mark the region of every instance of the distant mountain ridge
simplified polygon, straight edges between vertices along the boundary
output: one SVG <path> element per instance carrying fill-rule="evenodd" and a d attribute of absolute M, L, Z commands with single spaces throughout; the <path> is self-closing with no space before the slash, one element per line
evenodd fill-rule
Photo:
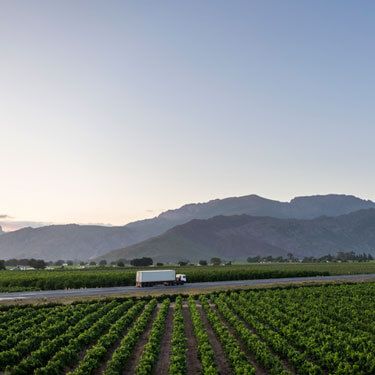
<path fill-rule="evenodd" d="M 110 227 L 90 225 L 82 225 L 71 224 L 67 225 L 54 225 L 37 228 L 32 228 L 28 227 L 12 232 L 7 232 L 1 235 L 0 240 L 0 259 L 19 258 L 39 258 L 48 260 L 67 259 L 87 259 L 91 257 L 100 255 L 107 249 L 117 247 L 121 244 L 133 243 L 137 240 L 133 238 L 131 232 L 123 227 Z"/>
<path fill-rule="evenodd" d="M 160 234 L 169 229 L 177 225 L 186 223 L 193 219 L 205 219 L 221 215 L 225 216 L 245 214 L 255 216 L 269 216 L 279 218 L 302 218 L 307 219 L 322 216 L 337 216 L 363 209 L 371 208 L 375 208 L 375 203 L 370 200 L 364 200 L 351 195 L 341 195 L 335 194 L 297 197 L 288 202 L 282 202 L 261 197 L 255 194 L 251 195 L 212 200 L 204 203 L 198 203 L 188 204 L 176 209 L 166 211 L 154 218 L 142 220 L 127 224 L 125 227 L 131 230 L 134 236 L 138 238 L 138 242 Z"/>
<path fill-rule="evenodd" d="M 244 213 L 254 216 L 269 216 L 281 218 L 302 218 L 306 219 L 321 216 L 338 216 L 362 209 L 371 208 L 375 208 L 375 203 L 369 200 L 363 200 L 351 195 L 340 195 L 334 194 L 296 197 L 289 202 L 283 202 L 267 199 L 254 194 L 246 196 L 212 200 L 205 203 L 198 203 L 185 205 L 180 208 L 173 210 L 169 210 L 160 214 L 158 218 L 170 220 L 190 220 L 194 218 L 207 218 L 222 215 L 230 216 Z"/>
<path fill-rule="evenodd" d="M 310 256 L 319 257 L 329 253 L 334 254 L 340 251 L 366 252 L 375 255 L 375 209 L 366 209 L 335 217 L 320 216 L 314 219 L 283 219 L 268 217 L 257 217 L 246 215 L 224 216 L 218 216 L 208 219 L 195 219 L 187 223 L 174 227 L 163 234 L 134 245 L 107 253 L 99 258 L 110 261 L 122 258 L 129 259 L 136 257 L 150 257 L 157 261 L 165 262 L 170 261 L 174 262 L 184 259 L 195 262 L 201 259 L 208 260 L 212 257 L 220 257 L 227 260 L 244 260 L 250 256 L 286 256 L 290 252 L 299 257 Z"/>
<path fill-rule="evenodd" d="M 155 218 L 138 221 L 119 227 L 107 227 L 95 225 L 54 225 L 37 228 L 24 228 L 17 231 L 3 234 L 0 238 L 0 259 L 36 257 L 48 260 L 67 259 L 80 259 L 84 260 L 94 258 L 113 250 L 136 244 L 161 234 L 177 225 L 184 224 L 194 219 L 206 219 L 221 215 L 228 216 L 237 215 L 268 216 L 276 218 L 287 218 L 308 219 L 323 216 L 337 216 L 364 209 L 375 208 L 375 203 L 349 195 L 330 194 L 295 198 L 289 202 L 281 202 L 264 198 L 254 195 L 213 200 L 205 203 L 188 204 L 177 209 L 165 211 Z"/>

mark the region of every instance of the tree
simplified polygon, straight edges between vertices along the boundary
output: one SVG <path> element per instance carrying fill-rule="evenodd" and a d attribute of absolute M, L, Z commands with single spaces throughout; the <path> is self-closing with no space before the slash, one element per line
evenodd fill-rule
<path fill-rule="evenodd" d="M 71 260 L 69 260 L 66 262 L 68 266 L 73 266 L 74 262 Z"/>
<path fill-rule="evenodd" d="M 132 266 L 141 267 L 146 266 L 150 266 L 154 263 L 153 262 L 152 258 L 146 257 L 142 257 L 144 258 L 136 258 L 131 260 L 130 263 Z"/>
<path fill-rule="evenodd" d="M 189 262 L 189 261 L 184 260 L 180 260 L 178 263 L 179 266 L 187 266 Z"/>
<path fill-rule="evenodd" d="M 58 260 L 53 264 L 56 266 L 62 266 L 64 264 L 64 260 Z"/>
<path fill-rule="evenodd" d="M 89 265 L 92 266 L 96 266 L 97 263 L 94 261 L 90 261 Z"/>
<path fill-rule="evenodd" d="M 28 263 L 29 266 L 34 268 L 37 269 L 44 269 L 46 267 L 46 263 L 41 259 L 30 259 Z"/>
<path fill-rule="evenodd" d="M 259 263 L 261 259 L 260 256 L 255 256 L 257 257 L 248 257 L 247 260 L 248 263 Z"/>
<path fill-rule="evenodd" d="M 157 266 L 159 267 L 164 266 L 164 263 L 160 262 L 157 262 L 156 265 Z"/>
<path fill-rule="evenodd" d="M 78 264 L 80 264 L 80 266 L 84 266 L 86 263 L 82 261 Z"/>
<path fill-rule="evenodd" d="M 221 258 L 216 257 L 212 257 L 214 258 L 211 258 L 211 264 L 216 266 L 221 264 L 222 262 Z"/>
<path fill-rule="evenodd" d="M 199 260 L 199 265 L 202 266 L 207 266 L 207 261 L 205 260 Z"/>
<path fill-rule="evenodd" d="M 6 269 L 5 262 L 4 260 L 0 260 L 0 270 L 5 270 Z"/>
<path fill-rule="evenodd" d="M 121 260 L 120 259 L 117 263 L 117 266 L 120 267 L 124 267 L 125 265 L 123 261 Z"/>
<path fill-rule="evenodd" d="M 6 260 L 5 263 L 6 266 L 17 266 L 18 264 L 18 260 L 14 258 L 13 258 Z"/>
<path fill-rule="evenodd" d="M 101 266 L 106 266 L 107 265 L 107 261 L 104 259 L 100 261 L 99 264 Z"/>

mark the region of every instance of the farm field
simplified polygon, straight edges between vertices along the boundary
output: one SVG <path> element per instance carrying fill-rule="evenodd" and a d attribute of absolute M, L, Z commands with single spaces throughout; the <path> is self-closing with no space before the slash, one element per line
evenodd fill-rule
<path fill-rule="evenodd" d="M 364 262 L 362 263 L 316 263 L 308 264 L 302 263 L 258 264 L 223 266 L 208 266 L 200 267 L 196 266 L 184 267 L 169 266 L 163 268 L 171 268 L 187 275 L 188 282 L 200 282 L 276 278 L 289 277 L 319 276 L 375 273 L 375 262 Z M 130 286 L 135 284 L 136 268 L 111 268 L 107 267 L 78 270 L 73 269 L 30 271 L 0 271 L 0 292 L 24 291 L 29 290 L 51 290 L 75 288 Z"/>
<path fill-rule="evenodd" d="M 0 370 L 8 374 L 139 374 L 311 374 L 375 374 L 375 283 L 363 283 L 348 285 L 334 285 L 250 291 L 223 292 L 197 296 L 178 296 L 174 299 L 128 298 L 77 303 L 65 305 L 53 304 L 40 306 L 29 305 L 13 307 L 3 306 L 0 311 Z"/>

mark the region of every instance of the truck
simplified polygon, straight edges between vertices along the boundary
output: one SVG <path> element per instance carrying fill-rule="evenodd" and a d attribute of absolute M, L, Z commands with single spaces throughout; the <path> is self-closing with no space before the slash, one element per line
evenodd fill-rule
<path fill-rule="evenodd" d="M 183 285 L 187 281 L 186 274 L 176 274 L 176 270 L 154 270 L 150 271 L 137 271 L 136 276 L 136 287 L 150 287 L 156 285 L 164 285 L 168 286 L 175 285 Z"/>

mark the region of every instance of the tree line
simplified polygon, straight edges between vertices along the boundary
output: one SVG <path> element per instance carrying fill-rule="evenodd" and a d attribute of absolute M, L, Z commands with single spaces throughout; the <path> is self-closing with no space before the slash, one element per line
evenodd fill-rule
<path fill-rule="evenodd" d="M 29 267 L 37 269 L 43 269 L 45 268 L 47 264 L 44 260 L 31 258 L 32 259 L 20 259 L 0 260 L 0 271 L 1 269 L 5 270 L 7 266 L 20 266 Z"/>
<path fill-rule="evenodd" d="M 14 258 L 6 260 L 0 260 L 0 270 L 4 270 L 8 267 L 28 267 L 38 269 L 44 269 L 49 266 L 61 267 L 68 266 L 78 265 L 83 266 L 89 265 L 90 266 L 101 266 L 103 267 L 108 265 L 107 260 L 101 260 L 98 262 L 93 261 L 85 262 L 82 261 L 80 262 L 69 260 L 45 261 L 41 259 L 33 259 L 35 258 L 27 259 L 19 259 Z M 125 265 L 130 265 L 136 267 L 150 266 L 154 264 L 152 258 L 146 257 L 141 258 L 136 258 L 131 260 L 121 259 L 117 261 L 110 262 L 110 265 L 114 265 L 120 267 L 125 267 Z M 156 266 L 162 266 L 164 263 L 157 263 Z"/>
<path fill-rule="evenodd" d="M 362 262 L 366 262 L 374 260 L 374 258 L 369 252 L 368 254 L 364 253 L 357 254 L 352 251 L 348 252 L 340 251 L 333 255 L 329 254 L 321 257 L 305 257 L 301 260 L 293 255 L 292 253 L 288 253 L 286 258 L 282 256 L 272 257 L 274 256 L 262 256 L 248 257 L 246 262 L 250 263 L 275 262 L 277 263 L 298 262 L 308 263 L 325 262 L 346 262 L 351 261 Z"/>
<path fill-rule="evenodd" d="M 311 257 L 306 257 L 301 261 L 304 262 L 347 262 L 351 261 L 362 262 L 366 262 L 374 260 L 374 257 L 370 254 L 363 253 L 359 254 L 357 254 L 353 251 L 347 252 L 339 251 L 341 252 L 337 252 L 335 256 L 334 256 L 330 254 L 323 256 L 319 258 Z"/>

